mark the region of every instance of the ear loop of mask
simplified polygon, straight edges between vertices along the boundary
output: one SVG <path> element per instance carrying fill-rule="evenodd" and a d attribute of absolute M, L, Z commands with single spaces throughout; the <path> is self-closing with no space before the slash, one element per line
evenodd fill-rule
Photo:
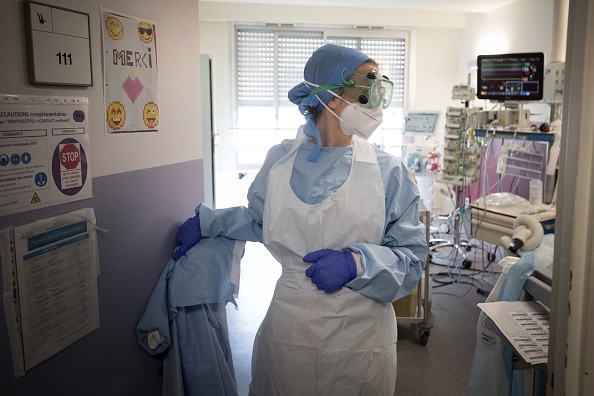
<path fill-rule="evenodd" d="M 339 115 L 338 115 L 332 110 L 321 100 L 317 94 L 315 94 L 316 97 L 325 108 L 340 121 L 342 121 L 342 120 Z M 350 102 L 338 95 L 332 91 L 329 90 L 330 93 L 334 96 L 348 103 L 349 104 L 351 104 L 351 102 Z"/>
<path fill-rule="evenodd" d="M 332 89 L 341 88 L 344 86 L 349 86 L 354 84 L 353 80 L 346 81 L 344 78 L 344 73 L 346 69 L 343 69 L 341 79 L 342 77 L 343 84 L 328 84 L 320 85 L 309 82 L 305 80 L 303 81 L 305 85 L 312 87 L 317 87 L 308 92 L 308 96 L 315 96 L 322 105 L 332 114 L 340 121 L 342 121 L 340 117 L 325 104 L 318 95 L 319 92 L 326 91 L 346 102 L 350 103 L 332 91 Z M 319 131 L 317 131 L 317 144 L 308 157 L 309 161 L 316 162 L 322 147 L 321 141 L 319 135 Z M 312 127 L 316 129 L 318 128 L 315 124 Z"/>
<path fill-rule="evenodd" d="M 304 80 L 304 84 L 312 86 L 317 87 L 309 92 L 307 96 L 315 96 L 323 107 L 325 108 L 339 120 L 342 120 L 337 114 L 326 105 L 318 95 L 319 92 L 323 91 L 327 91 L 334 96 L 348 103 L 350 103 L 345 99 L 331 90 L 331 89 L 335 88 L 339 88 L 343 85 L 334 84 L 330 84 L 318 85 Z"/>
<path fill-rule="evenodd" d="M 347 68 L 343 68 L 341 75 L 342 84 L 326 84 L 320 85 L 303 80 L 305 84 L 311 86 L 316 87 L 309 92 L 307 96 L 315 96 L 322 105 L 332 114 L 339 120 L 341 120 L 340 116 L 339 116 L 324 103 L 318 95 L 319 92 L 327 91 L 334 96 L 348 103 L 352 103 L 335 93 L 332 89 L 341 88 L 351 86 L 355 84 L 353 80 L 346 80 L 344 77 L 344 73 Z"/>
<path fill-rule="evenodd" d="M 334 116 L 340 121 L 344 122 L 344 120 L 324 103 L 321 99 L 317 94 L 313 94 L 323 106 L 325 108 Z M 349 104 L 353 104 L 332 91 L 328 90 L 332 95 L 348 103 Z M 308 84 L 315 85 L 314 84 L 306 82 L 304 83 Z"/>

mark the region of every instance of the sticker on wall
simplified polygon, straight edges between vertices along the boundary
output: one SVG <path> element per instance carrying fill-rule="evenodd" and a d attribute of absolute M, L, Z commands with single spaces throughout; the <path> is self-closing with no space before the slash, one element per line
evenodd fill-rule
<path fill-rule="evenodd" d="M 156 25 L 148 21 L 107 11 L 102 9 L 103 62 L 104 66 L 105 128 L 107 134 L 134 132 L 150 132 L 158 130 L 159 119 L 158 84 L 156 33 Z"/>
<path fill-rule="evenodd" d="M 0 216 L 93 197 L 90 174 L 88 123 L 88 97 L 56 97 L 17 95 L 0 95 Z"/>
<path fill-rule="evenodd" d="M 87 177 L 87 164 L 86 155 L 83 146 L 76 139 L 68 138 L 60 142 L 54 151 L 52 162 L 52 169 L 53 179 L 57 187 L 63 194 L 71 196 L 76 194 L 81 191 L 85 184 Z"/>

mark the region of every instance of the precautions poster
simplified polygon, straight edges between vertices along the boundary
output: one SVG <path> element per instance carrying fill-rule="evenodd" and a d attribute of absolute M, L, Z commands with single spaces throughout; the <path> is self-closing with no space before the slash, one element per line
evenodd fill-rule
<path fill-rule="evenodd" d="M 54 97 L 19 95 L 0 95 L 0 216 L 16 213 L 88 198 L 92 196 L 91 178 L 89 156 L 88 97 Z"/>
<path fill-rule="evenodd" d="M 158 81 L 156 34 L 155 25 L 147 21 L 117 14 L 102 10 L 102 28 L 104 72 L 105 122 L 107 134 L 127 132 L 157 131 L 159 122 Z"/>
<path fill-rule="evenodd" d="M 3 297 L 12 348 L 15 376 L 23 375 L 28 370 L 99 327 L 97 280 L 99 265 L 95 229 L 95 217 L 92 209 L 84 209 L 75 212 L 0 231 L 0 243 L 4 284 Z"/>

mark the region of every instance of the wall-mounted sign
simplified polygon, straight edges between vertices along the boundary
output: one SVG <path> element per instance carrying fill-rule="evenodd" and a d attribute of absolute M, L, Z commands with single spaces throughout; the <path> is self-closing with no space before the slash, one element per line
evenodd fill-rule
<path fill-rule="evenodd" d="M 96 231 L 96 219 L 93 209 L 87 208 L 20 226 L 0 230 L 0 253 L 3 259 L 0 267 L 4 277 L 4 301 L 6 320 L 13 357 L 15 378 L 25 375 L 25 371 L 39 364 L 98 328 L 100 324 L 97 279 L 99 275 L 99 264 Z"/>
<path fill-rule="evenodd" d="M 93 86 L 90 41 L 89 14 L 26 0 L 25 5 L 25 28 L 27 44 L 29 79 L 30 84 L 55 85 Z"/>
<path fill-rule="evenodd" d="M 87 97 L 50 97 L 0 94 L 0 216 L 91 198 L 92 196 L 88 118 L 89 105 Z"/>
<path fill-rule="evenodd" d="M 158 132 L 159 118 L 158 83 L 156 32 L 155 24 L 146 20 L 130 16 L 125 16 L 106 10 L 102 10 L 103 59 L 104 63 L 104 88 L 106 133 L 110 134 L 134 132 Z"/>

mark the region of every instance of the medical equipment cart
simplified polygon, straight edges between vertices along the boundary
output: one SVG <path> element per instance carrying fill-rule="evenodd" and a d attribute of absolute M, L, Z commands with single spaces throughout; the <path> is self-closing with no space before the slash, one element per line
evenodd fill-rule
<path fill-rule="evenodd" d="M 415 324 L 418 328 L 419 343 L 426 346 L 432 326 L 429 321 L 429 305 L 430 279 L 429 260 L 428 258 L 425 265 L 424 274 L 419 281 L 417 288 L 415 307 L 415 316 L 397 316 L 398 323 L 408 323 Z M 427 243 L 429 243 L 431 218 L 430 211 L 425 207 L 424 203 L 420 203 L 420 218 L 425 226 Z"/>

